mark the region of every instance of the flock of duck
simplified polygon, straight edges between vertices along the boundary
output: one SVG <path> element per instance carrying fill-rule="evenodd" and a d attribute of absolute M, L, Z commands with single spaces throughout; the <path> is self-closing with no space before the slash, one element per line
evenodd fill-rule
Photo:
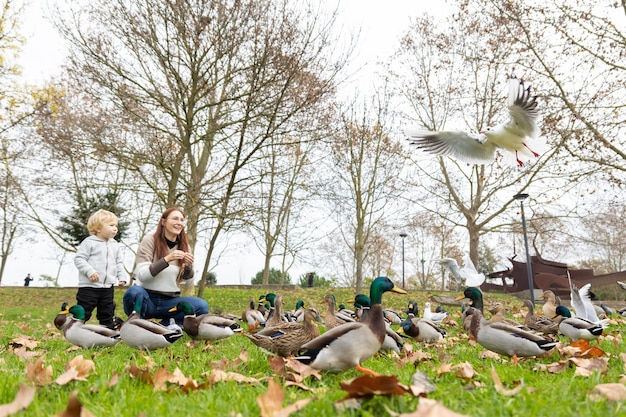
<path fill-rule="evenodd" d="M 410 301 L 403 314 L 382 307 L 382 297 L 385 292 L 407 293 L 385 277 L 378 277 L 371 284 L 369 297 L 358 293 L 351 302 L 356 308 L 348 311 L 342 304 L 337 308 L 335 297 L 331 293 L 325 297 L 326 309 L 323 320 L 319 311 L 299 301 L 293 311 L 283 311 L 283 296 L 272 293 L 263 295 L 258 302 L 252 297 L 248 306 L 241 316 L 205 314 L 197 317 L 189 304 L 182 302 L 170 311 L 183 311 L 185 315 L 182 328 L 171 328 L 139 317 L 137 312 L 141 310 L 141 299 L 137 300 L 133 312 L 117 331 L 98 325 L 84 323 L 84 310 L 78 304 L 70 307 L 65 303 L 53 322 L 69 343 L 88 348 L 114 345 L 120 341 L 135 349 L 152 350 L 166 347 L 174 343 L 183 336 L 183 331 L 195 340 L 220 340 L 241 332 L 256 346 L 279 356 L 292 357 L 319 370 L 338 372 L 353 368 L 368 374 L 376 373 L 360 365 L 378 352 L 389 350 L 399 352 L 406 338 L 425 343 L 436 343 L 447 335 L 441 323 L 449 314 L 439 306 L 433 311 L 429 302 L 425 303 L 421 318 L 415 301 Z M 553 291 L 544 291 L 543 315 L 534 315 L 534 304 L 529 299 L 523 302 L 528 311 L 522 324 L 505 317 L 502 303 L 494 303 L 489 310 L 493 316 L 488 321 L 485 317 L 482 293 L 478 287 L 467 287 L 457 301 L 463 300 L 462 307 L 463 326 L 469 337 L 488 350 L 510 357 L 516 364 L 519 357 L 539 356 L 557 345 L 556 334 L 562 334 L 573 341 L 597 339 L 608 325 L 604 310 L 591 303 L 590 283 L 580 288 L 571 287 L 571 304 L 575 312 L 560 304 Z M 324 322 L 325 331 L 320 333 L 318 322 Z M 240 327 L 240 321 L 247 325 L 246 331 Z"/>

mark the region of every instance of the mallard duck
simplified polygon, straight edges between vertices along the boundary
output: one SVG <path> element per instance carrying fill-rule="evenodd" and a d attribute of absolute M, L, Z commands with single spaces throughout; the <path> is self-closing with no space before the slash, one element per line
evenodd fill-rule
<path fill-rule="evenodd" d="M 462 303 L 461 310 L 462 310 L 462 314 L 461 316 L 464 330 L 470 335 L 470 337 L 475 339 L 475 335 L 471 335 L 471 326 L 472 314 L 477 310 L 470 306 L 469 307 L 466 303 Z"/>
<path fill-rule="evenodd" d="M 542 294 L 536 298 L 544 299 L 544 303 L 542 307 L 542 311 L 545 317 L 551 318 L 555 316 L 556 307 L 557 307 L 556 297 L 553 291 L 549 290 L 544 290 Z"/>
<path fill-rule="evenodd" d="M 67 341 L 75 345 L 87 348 L 112 346 L 116 344 L 120 341 L 120 333 L 105 326 L 84 323 L 85 314 L 83 306 L 75 305 L 70 308 L 67 303 L 63 303 L 62 309 L 55 318 L 54 323 L 56 327 L 60 330 Z"/>
<path fill-rule="evenodd" d="M 389 291 L 405 294 L 407 292 L 399 288 L 387 277 L 377 277 L 370 286 L 370 295 L 371 305 L 370 310 L 366 318 L 360 322 L 347 323 L 328 331 L 302 346 L 303 351 L 296 359 L 311 366 L 316 369 L 337 372 L 343 371 L 354 367 L 359 371 L 370 374 L 377 374 L 374 372 L 361 366 L 362 362 L 368 359 L 376 353 L 382 345 L 386 334 L 386 328 L 381 305 L 383 293 Z"/>
<path fill-rule="evenodd" d="M 252 331 L 256 330 L 260 326 L 265 326 L 265 318 L 262 313 L 255 308 L 255 299 L 251 295 L 248 307 L 244 311 L 242 314 L 242 321 L 246 322 L 248 327 L 248 331 Z"/>
<path fill-rule="evenodd" d="M 558 324 L 559 332 L 573 341 L 576 341 L 582 339 L 590 341 L 598 339 L 607 325 L 609 320 L 607 319 L 600 320 L 597 322 L 592 322 L 582 317 L 573 316 L 568 308 L 564 306 L 557 306 L 556 311 L 555 320 Z"/>
<path fill-rule="evenodd" d="M 270 308 L 265 325 L 265 326 L 270 328 L 275 327 L 280 324 L 288 321 L 284 319 L 283 312 L 283 299 L 282 295 L 273 293 L 266 294 L 264 299 L 270 303 Z"/>
<path fill-rule="evenodd" d="M 398 312 L 395 311 L 390 309 L 384 309 L 383 311 L 384 317 L 387 322 L 392 325 L 399 325 L 402 323 L 403 319 Z"/>
<path fill-rule="evenodd" d="M 304 318 L 305 305 L 303 300 L 297 300 L 294 310 L 289 313 L 290 317 L 291 317 L 290 321 L 295 322 L 301 322 L 305 319 Z"/>
<path fill-rule="evenodd" d="M 558 333 L 558 325 L 555 321 L 548 317 L 542 316 L 538 316 L 534 314 L 534 308 L 533 304 L 531 300 L 526 299 L 523 304 L 528 310 L 528 311 L 525 317 L 524 323 L 529 329 L 537 331 L 546 334 L 554 334 Z"/>
<path fill-rule="evenodd" d="M 175 307 L 169 310 L 171 312 L 183 311 L 185 315 L 183 321 L 183 329 L 192 339 L 211 340 L 217 340 L 229 337 L 242 330 L 240 326 L 235 321 L 218 316 L 206 314 L 196 316 L 194 309 L 188 302 L 179 302 Z"/>
<path fill-rule="evenodd" d="M 423 316 L 424 319 L 429 320 L 435 323 L 439 323 L 447 317 L 447 312 L 434 312 L 431 310 L 431 306 L 430 302 L 426 302 L 424 305 L 424 309 Z"/>
<path fill-rule="evenodd" d="M 347 323 L 348 321 L 341 319 L 336 315 L 336 300 L 333 294 L 327 294 L 324 299 L 326 303 L 327 307 L 326 313 L 324 315 L 324 321 L 325 327 L 327 331 L 332 329 L 340 325 Z"/>
<path fill-rule="evenodd" d="M 391 328 L 391 324 L 385 317 L 386 333 L 385 338 L 380 349 L 381 352 L 389 351 L 393 351 L 397 353 L 401 352 L 404 343 L 403 336 L 393 329 Z M 361 312 L 359 321 L 366 320 L 371 308 L 371 301 L 369 297 L 363 294 L 356 294 L 354 301 L 356 307 L 357 305 Z M 385 315 L 383 309 L 383 317 Z"/>
<path fill-rule="evenodd" d="M 414 300 L 410 300 L 408 303 L 406 312 L 408 320 L 409 319 L 411 319 L 415 317 L 419 317 L 419 313 L 418 304 Z"/>
<path fill-rule="evenodd" d="M 278 326 L 271 328 L 266 328 L 256 333 L 244 333 L 255 345 L 278 355 L 285 357 L 295 355 L 301 348 L 306 343 L 320 335 L 320 331 L 315 321 L 322 321 L 316 309 L 309 308 L 304 311 L 304 319 L 302 323 L 288 322 L 279 324 Z"/>
<path fill-rule="evenodd" d="M 338 310 L 335 315 L 340 319 L 346 321 L 346 322 L 351 321 L 355 321 L 355 312 L 352 310 L 346 308 L 344 304 L 340 304 L 339 303 Z"/>
<path fill-rule="evenodd" d="M 524 357 L 537 356 L 545 353 L 555 347 L 557 343 L 546 339 L 536 333 L 523 330 L 517 327 L 511 326 L 504 323 L 489 323 L 477 308 L 472 315 L 470 327 L 470 332 L 481 346 L 496 353 L 511 357 L 516 365 L 519 357 Z"/>
<path fill-rule="evenodd" d="M 133 348 L 141 350 L 153 350 L 168 347 L 184 335 L 180 332 L 171 330 L 160 324 L 141 318 L 139 313 L 141 310 L 143 301 L 141 297 L 137 297 L 132 312 L 126 321 L 121 325 L 120 334 L 121 338 L 124 343 Z"/>
<path fill-rule="evenodd" d="M 518 327 L 526 327 L 523 325 L 519 322 L 508 318 L 504 316 L 505 310 L 504 305 L 500 302 L 494 302 L 488 310 L 492 315 L 489 322 L 493 323 L 498 322 L 507 324 L 511 326 Z M 530 330 L 530 328 L 526 328 L 526 330 Z"/>
<path fill-rule="evenodd" d="M 401 331 L 415 340 L 420 342 L 429 343 L 435 343 L 445 337 L 446 332 L 433 321 L 427 319 L 416 317 L 408 318 L 402 322 L 401 329 L 398 331 Z"/>
<path fill-rule="evenodd" d="M 466 287 L 463 296 L 459 296 L 454 300 L 458 301 L 466 298 L 471 301 L 471 306 L 476 309 L 483 313 L 484 309 L 482 292 L 476 287 Z"/>

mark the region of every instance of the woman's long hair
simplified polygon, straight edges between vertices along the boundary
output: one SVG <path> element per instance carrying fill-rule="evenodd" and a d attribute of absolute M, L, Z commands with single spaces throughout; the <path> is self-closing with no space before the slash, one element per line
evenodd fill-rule
<path fill-rule="evenodd" d="M 172 207 L 167 209 L 163 212 L 159 221 L 154 235 L 155 245 L 155 259 L 160 259 L 169 254 L 169 247 L 167 246 L 165 234 L 165 228 L 162 221 L 166 220 L 173 211 L 179 211 L 185 219 L 184 211 L 177 207 Z M 189 246 L 184 227 L 183 228 L 177 239 L 178 245 L 178 249 L 189 253 Z"/>

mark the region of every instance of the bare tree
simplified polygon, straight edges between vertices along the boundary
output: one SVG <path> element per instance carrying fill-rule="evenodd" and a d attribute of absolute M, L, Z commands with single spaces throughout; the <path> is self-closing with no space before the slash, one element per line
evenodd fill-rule
<path fill-rule="evenodd" d="M 81 80 L 86 89 L 107 108 L 119 127 L 117 135 L 95 137 L 99 148 L 113 155 L 123 167 L 139 176 L 164 206 L 179 205 L 186 211 L 190 244 L 195 247 L 198 227 L 208 231 L 207 256 L 202 275 L 206 275 L 220 233 L 245 212 L 245 192 L 257 179 L 246 175 L 246 166 L 261 157 L 260 152 L 270 139 L 298 137 L 294 132 L 309 128 L 289 122 L 302 113 L 317 111 L 316 106 L 333 93 L 337 75 L 345 59 L 332 53 L 334 14 L 326 15 L 319 5 L 283 0 L 267 2 L 249 1 L 227 1 L 165 2 L 154 0 L 136 2 L 118 1 L 93 1 L 59 20 L 59 27 L 72 47 L 68 73 Z M 201 279 L 199 293 L 203 291 L 204 283 Z"/>
<path fill-rule="evenodd" d="M 510 42 L 511 34 L 484 17 L 472 2 L 462 2 L 456 12 L 464 18 L 459 20 L 456 15 L 438 26 L 428 17 L 416 19 L 394 60 L 395 67 L 389 69 L 400 93 L 411 110 L 407 115 L 416 127 L 432 130 L 463 130 L 479 132 L 489 125 L 495 125 L 499 118 L 506 118 L 506 82 L 512 71 L 528 65 L 529 58 L 519 53 Z M 572 185 L 562 178 L 559 189 L 548 194 L 544 188 L 533 188 L 533 184 L 543 181 L 559 181 L 556 170 L 561 167 L 553 158 L 559 150 L 558 142 L 538 160 L 519 168 L 507 164 L 503 153 L 498 155 L 495 163 L 488 165 L 470 165 L 446 158 L 437 158 L 414 151 L 414 185 L 419 192 L 412 200 L 417 206 L 435 213 L 448 225 L 465 229 L 469 239 L 469 254 L 474 264 L 478 264 L 478 254 L 481 236 L 494 231 L 511 229 L 513 216 L 504 216 L 515 204 L 513 197 L 516 193 L 532 191 L 535 201 L 554 199 L 554 192 L 562 196 Z M 544 130 L 543 137 L 549 140 L 550 134 Z M 542 101 L 542 111 L 546 111 L 545 105 Z"/>
<path fill-rule="evenodd" d="M 392 123 L 383 93 L 379 96 L 374 96 L 370 102 L 358 103 L 356 99 L 344 109 L 340 128 L 331 142 L 332 157 L 327 161 L 333 164 L 327 168 L 334 178 L 326 195 L 332 206 L 343 242 L 350 249 L 352 265 L 349 272 L 355 279 L 356 291 L 360 293 L 364 280 L 364 264 L 375 238 L 381 234 L 385 217 L 393 218 L 394 210 L 397 206 L 392 202 L 399 198 L 400 191 L 399 186 L 401 176 L 403 155 L 401 146 L 391 138 L 389 127 Z"/>

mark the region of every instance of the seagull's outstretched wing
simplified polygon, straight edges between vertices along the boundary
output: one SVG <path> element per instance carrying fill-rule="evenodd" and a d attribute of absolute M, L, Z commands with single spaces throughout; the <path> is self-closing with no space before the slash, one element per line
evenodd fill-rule
<path fill-rule="evenodd" d="M 440 132 L 413 130 L 408 130 L 404 133 L 409 137 L 409 143 L 424 151 L 441 156 L 449 156 L 462 161 L 476 163 L 474 162 L 484 163 L 493 162 L 495 153 L 496 145 L 490 141 L 486 141 L 486 137 L 479 135 L 471 135 L 467 133 L 459 131 L 444 131 Z"/>
<path fill-rule="evenodd" d="M 511 119 L 507 124 L 505 128 L 514 132 L 521 137 L 529 137 L 534 138 L 538 136 L 539 130 L 537 126 L 537 121 L 539 114 L 538 109 L 537 96 L 531 95 L 530 86 L 525 88 L 524 81 L 513 76 L 509 80 L 508 108 Z"/>
<path fill-rule="evenodd" d="M 439 261 L 439 262 L 442 266 L 448 270 L 454 277 L 457 281 L 461 282 L 463 281 L 463 277 L 461 275 L 461 271 L 458 264 L 456 260 L 452 258 L 444 258 Z"/>
<path fill-rule="evenodd" d="M 469 255 L 470 254 L 466 254 L 463 259 L 464 263 L 462 270 L 462 275 L 464 275 L 466 279 L 466 285 L 469 286 L 477 287 L 483 284 L 485 280 L 484 274 L 478 272 L 475 267 Z"/>

